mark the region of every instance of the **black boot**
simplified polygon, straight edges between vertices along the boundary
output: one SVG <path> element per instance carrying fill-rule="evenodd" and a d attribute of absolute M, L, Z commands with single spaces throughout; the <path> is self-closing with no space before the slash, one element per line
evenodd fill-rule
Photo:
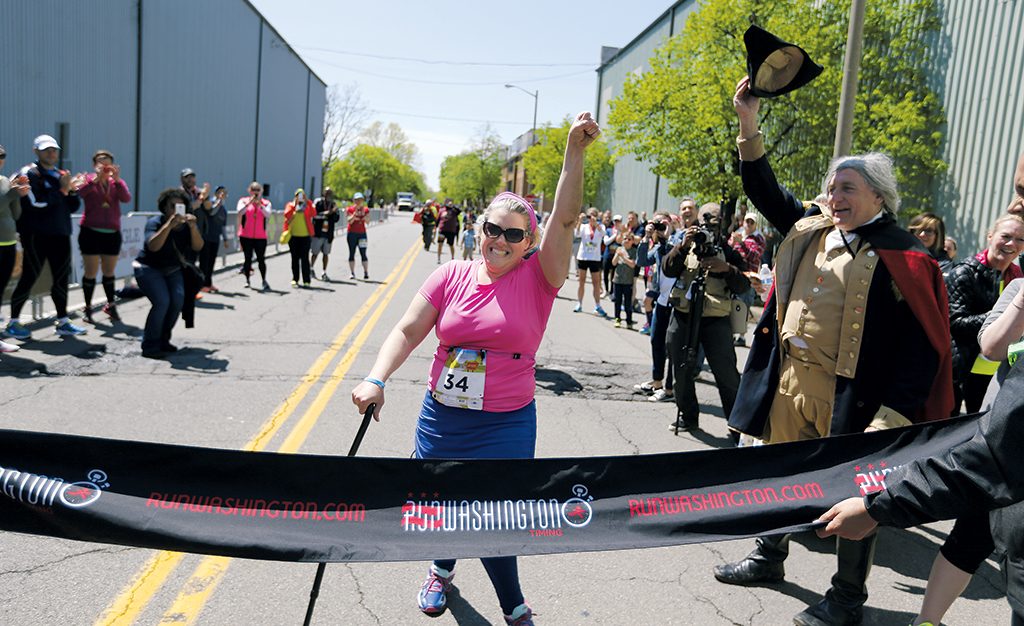
<path fill-rule="evenodd" d="M 877 541 L 877 534 L 860 541 L 854 541 L 837 538 L 838 569 L 831 581 L 831 587 L 821 601 L 795 616 L 794 623 L 798 626 L 844 626 L 860 624 L 862 620 L 863 606 L 867 599 L 866 579 L 870 571 Z"/>
<path fill-rule="evenodd" d="M 740 561 L 714 567 L 714 577 L 722 583 L 741 585 L 753 585 L 767 583 L 781 582 L 784 577 L 784 560 L 788 556 L 790 534 L 760 537 L 756 539 L 756 548 L 747 557 Z"/>

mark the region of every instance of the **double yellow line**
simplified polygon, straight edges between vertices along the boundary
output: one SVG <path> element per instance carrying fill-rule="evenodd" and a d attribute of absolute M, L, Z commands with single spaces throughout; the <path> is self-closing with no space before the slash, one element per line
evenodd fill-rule
<path fill-rule="evenodd" d="M 242 450 L 262 452 L 281 429 L 357 328 L 362 328 L 309 407 L 294 426 L 278 449 L 282 453 L 293 453 L 299 450 L 353 363 L 379 319 L 407 276 L 421 246 L 417 241 L 407 252 L 393 270 L 360 308 L 308 370 L 302 380 Z M 182 553 L 162 551 L 152 557 L 140 570 L 133 581 L 121 592 L 96 621 L 96 626 L 132 625 L 184 558 Z M 232 558 L 207 556 L 203 559 L 183 586 L 173 604 L 160 621 L 192 625 L 224 576 Z"/>

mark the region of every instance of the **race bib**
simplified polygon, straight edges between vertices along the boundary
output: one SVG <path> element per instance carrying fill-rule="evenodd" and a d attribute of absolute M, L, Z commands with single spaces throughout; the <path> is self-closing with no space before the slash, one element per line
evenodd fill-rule
<path fill-rule="evenodd" d="M 368 245 L 368 240 L 365 238 L 363 238 L 358 241 L 358 247 L 362 249 L 367 249 Z"/>
<path fill-rule="evenodd" d="M 432 392 L 433 399 L 447 406 L 476 410 L 483 410 L 483 404 L 486 366 L 486 351 L 454 347 L 450 349 L 444 366 Z"/>

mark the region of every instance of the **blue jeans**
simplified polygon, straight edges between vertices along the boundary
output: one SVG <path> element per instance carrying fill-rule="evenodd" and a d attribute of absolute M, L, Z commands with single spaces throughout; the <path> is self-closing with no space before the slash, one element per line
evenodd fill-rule
<path fill-rule="evenodd" d="M 171 332 L 181 312 L 184 300 L 184 282 L 181 270 L 177 269 L 169 275 L 157 269 L 143 265 L 133 270 L 139 287 L 153 305 L 147 317 L 142 342 L 142 352 L 154 352 L 159 351 L 170 342 Z"/>

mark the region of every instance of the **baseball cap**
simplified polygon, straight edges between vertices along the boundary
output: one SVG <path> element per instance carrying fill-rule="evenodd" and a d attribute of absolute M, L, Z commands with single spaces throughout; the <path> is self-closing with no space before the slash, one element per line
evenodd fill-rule
<path fill-rule="evenodd" d="M 618 214 L 617 214 L 613 216 L 613 222 L 616 221 L 622 221 L 622 216 Z"/>
<path fill-rule="evenodd" d="M 195 175 L 195 173 L 193 169 L 189 168 L 184 168 L 181 172 L 181 178 L 183 178 L 191 175 Z"/>
<path fill-rule="evenodd" d="M 44 150 L 50 148 L 55 148 L 59 150 L 61 149 L 58 143 L 51 135 L 38 135 L 34 140 L 34 150 Z"/>
<path fill-rule="evenodd" d="M 747 212 L 744 218 L 744 221 L 752 221 L 756 222 L 758 217 L 758 214 L 754 212 Z"/>
<path fill-rule="evenodd" d="M 364 199 L 364 195 L 360 192 L 356 192 L 353 196 L 353 200 Z"/>

